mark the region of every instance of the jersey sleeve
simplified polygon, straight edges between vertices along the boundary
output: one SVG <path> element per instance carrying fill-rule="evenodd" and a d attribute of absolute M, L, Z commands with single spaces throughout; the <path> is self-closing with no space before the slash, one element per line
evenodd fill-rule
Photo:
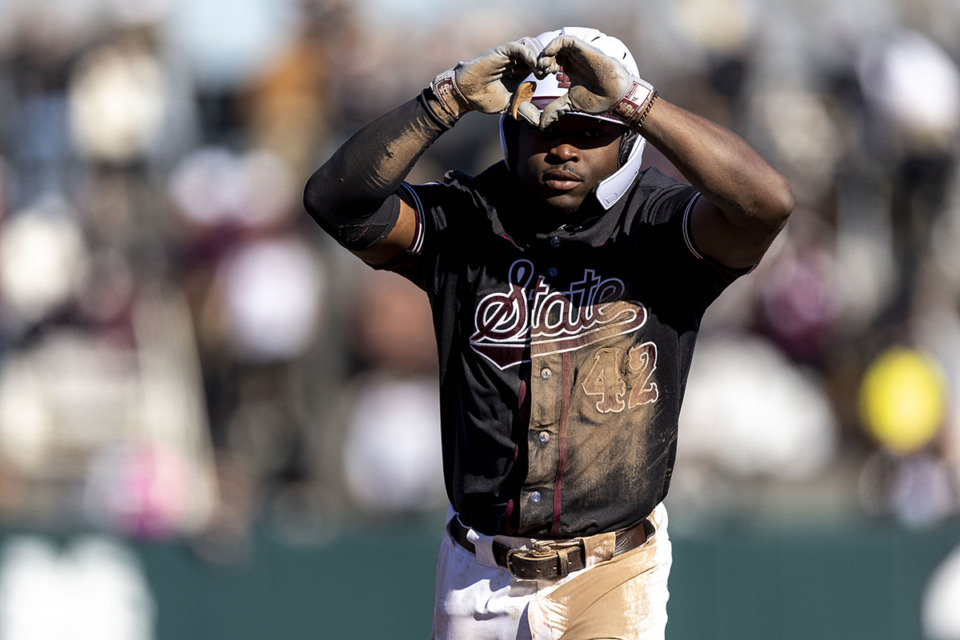
<path fill-rule="evenodd" d="M 481 223 L 474 212 L 483 209 L 470 177 L 453 170 L 447 174 L 442 182 L 432 182 L 420 184 L 402 183 L 396 198 L 404 197 L 412 206 L 415 213 L 415 226 L 413 240 L 407 249 L 391 261 L 375 268 L 397 272 L 409 279 L 429 293 L 438 289 L 440 285 L 438 279 L 442 277 L 438 265 L 444 247 L 456 246 L 458 239 L 465 236 L 469 227 Z"/>
<path fill-rule="evenodd" d="M 646 269 L 656 274 L 665 287 L 674 291 L 684 291 L 693 303 L 703 310 L 728 286 L 740 276 L 748 273 L 750 269 L 734 270 L 701 253 L 694 242 L 690 230 L 690 218 L 694 205 L 702 196 L 692 185 L 678 182 L 655 169 L 649 169 L 641 176 L 638 188 L 641 198 L 635 216 L 631 222 L 628 246 L 633 254 L 641 256 Z"/>

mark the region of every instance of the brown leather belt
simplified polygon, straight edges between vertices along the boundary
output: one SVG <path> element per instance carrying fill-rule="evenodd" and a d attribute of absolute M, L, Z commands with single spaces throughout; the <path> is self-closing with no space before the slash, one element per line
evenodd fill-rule
<path fill-rule="evenodd" d="M 522 579 L 556 579 L 564 577 L 571 572 L 583 569 L 586 565 L 586 550 L 582 540 L 577 538 L 550 540 L 545 540 L 543 547 L 530 550 L 513 549 L 494 538 L 492 545 L 493 555 L 498 565 L 506 569 L 515 577 Z M 642 546 L 655 534 L 655 527 L 648 517 L 636 525 L 617 531 L 613 557 Z M 458 544 L 472 553 L 476 553 L 475 545 L 467 538 L 468 528 L 462 525 L 457 517 L 453 517 L 448 524 L 447 528 L 451 536 Z"/>

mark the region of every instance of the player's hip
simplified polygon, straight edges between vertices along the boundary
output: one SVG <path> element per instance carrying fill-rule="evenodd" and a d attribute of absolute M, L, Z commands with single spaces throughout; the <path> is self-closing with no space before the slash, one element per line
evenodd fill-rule
<path fill-rule="evenodd" d="M 442 544 L 438 565 L 433 637 L 439 640 L 450 638 L 477 640 L 489 638 L 529 638 L 533 640 L 614 637 L 645 639 L 662 638 L 666 621 L 667 581 L 672 560 L 665 508 L 661 505 L 650 515 L 656 531 L 632 549 L 617 551 L 615 534 L 604 534 L 558 544 L 541 544 L 528 538 L 491 537 L 469 530 L 467 535 L 473 550 L 458 542 L 456 532 L 448 528 Z M 549 563 L 534 563 L 538 577 L 522 577 L 527 565 L 517 561 L 503 567 L 503 552 L 496 549 L 497 544 L 516 550 L 526 547 L 530 557 L 553 558 L 561 570 L 550 576 Z M 583 566 L 562 574 L 563 557 L 572 558 L 571 544 L 582 550 Z M 555 556 L 552 547 L 560 550 Z"/>

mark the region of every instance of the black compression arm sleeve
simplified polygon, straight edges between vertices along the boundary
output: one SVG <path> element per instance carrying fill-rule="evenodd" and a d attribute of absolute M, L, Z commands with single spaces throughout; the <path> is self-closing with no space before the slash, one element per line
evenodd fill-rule
<path fill-rule="evenodd" d="M 304 194 L 304 206 L 315 221 L 341 244 L 351 250 L 363 250 L 385 239 L 396 223 L 400 211 L 398 196 L 394 195 L 403 180 L 426 149 L 453 124 L 443 112 L 431 89 L 426 89 L 422 94 L 365 126 L 340 147 L 327 162 L 316 171 L 307 182 Z"/>

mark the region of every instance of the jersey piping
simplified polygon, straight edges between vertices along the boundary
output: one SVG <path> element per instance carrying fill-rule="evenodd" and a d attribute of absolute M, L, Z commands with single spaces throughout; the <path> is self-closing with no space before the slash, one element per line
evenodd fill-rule
<path fill-rule="evenodd" d="M 414 236 L 408 251 L 417 254 L 421 252 L 425 235 L 425 228 L 423 216 L 423 206 L 419 196 L 408 184 L 402 182 L 401 186 L 410 196 L 414 201 L 415 221 L 415 225 Z"/>
<path fill-rule="evenodd" d="M 698 251 L 693 242 L 690 231 L 690 215 L 694 205 L 701 195 L 697 192 L 691 199 L 684 212 L 682 224 L 683 236 L 684 241 L 689 251 L 699 260 L 703 260 L 702 254 Z"/>

